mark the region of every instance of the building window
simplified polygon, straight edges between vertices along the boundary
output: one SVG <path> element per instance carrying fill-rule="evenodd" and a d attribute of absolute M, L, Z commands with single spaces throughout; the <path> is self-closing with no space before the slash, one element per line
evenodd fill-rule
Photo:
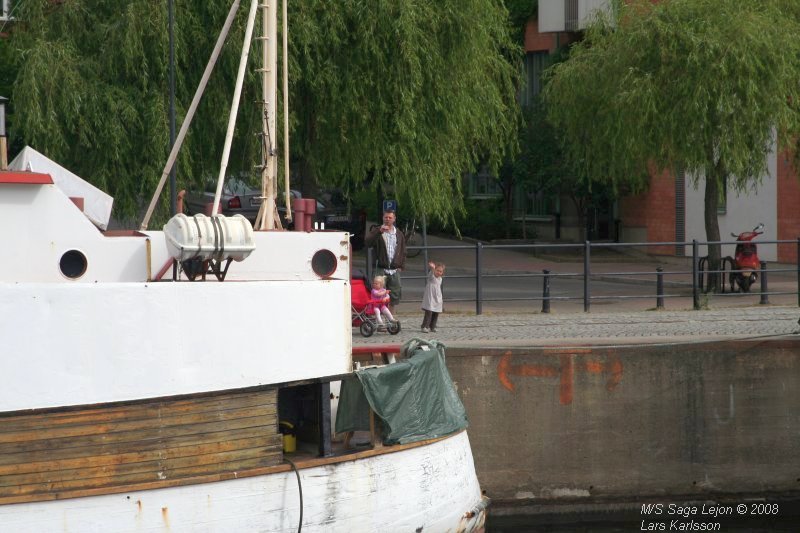
<path fill-rule="evenodd" d="M 549 54 L 546 52 L 527 52 L 524 64 L 524 78 L 525 82 L 520 94 L 520 102 L 522 106 L 527 106 L 532 105 L 534 99 L 541 91 L 541 82 L 542 74 L 546 66 Z"/>
<path fill-rule="evenodd" d="M 486 167 L 481 167 L 477 174 L 470 174 L 468 177 L 468 189 L 469 197 L 478 199 L 487 198 L 494 198 L 502 196 L 502 190 L 496 178 L 489 173 Z"/>
<path fill-rule="evenodd" d="M 527 191 L 520 187 L 516 191 L 514 198 L 514 214 L 515 218 L 537 219 L 542 219 L 551 217 L 555 211 L 556 200 L 555 196 L 539 191 Z"/>
<path fill-rule="evenodd" d="M 675 241 L 681 243 L 686 240 L 686 227 L 685 223 L 686 217 L 686 175 L 684 169 L 678 169 L 675 173 Z M 678 244 L 675 248 L 676 256 L 685 256 L 685 246 Z"/>
<path fill-rule="evenodd" d="M 533 216 L 548 216 L 552 214 L 552 198 L 541 193 L 527 194 L 528 200 L 526 214 Z"/>
<path fill-rule="evenodd" d="M 579 0 L 564 0 L 564 7 L 565 31 L 571 32 L 575 32 L 581 29 L 579 15 Z"/>

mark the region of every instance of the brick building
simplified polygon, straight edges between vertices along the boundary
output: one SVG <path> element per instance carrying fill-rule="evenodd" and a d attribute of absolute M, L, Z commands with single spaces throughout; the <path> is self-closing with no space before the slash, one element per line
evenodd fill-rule
<path fill-rule="evenodd" d="M 694 240 L 706 241 L 704 221 L 704 178 L 686 175 L 682 173 L 662 172 L 651 176 L 649 189 L 644 193 L 621 198 L 611 207 L 607 223 L 613 224 L 615 230 L 607 237 L 618 239 L 623 242 L 681 242 Z M 800 182 L 797 171 L 793 167 L 791 154 L 773 151 L 768 155 L 766 172 L 757 188 L 738 193 L 730 188 L 725 191 L 718 214 L 721 238 L 730 241 L 730 234 L 749 230 L 759 223 L 765 223 L 765 232 L 761 240 L 795 240 L 800 238 Z M 528 23 L 525 36 L 527 92 L 539 93 L 537 66 L 545 64 L 546 56 L 562 46 L 576 39 L 594 9 L 606 9 L 610 5 L 608 0 L 539 0 L 539 18 Z M 759 254 L 763 260 L 791 263 L 797 262 L 798 244 L 772 245 L 760 246 Z M 682 246 L 662 246 L 650 249 L 655 253 L 682 255 L 692 253 Z M 734 249 L 732 245 L 723 247 L 723 255 L 732 255 Z M 571 221 L 569 216 L 561 216 L 562 224 L 568 225 Z M 562 230 L 562 235 L 569 237 L 572 232 Z"/>

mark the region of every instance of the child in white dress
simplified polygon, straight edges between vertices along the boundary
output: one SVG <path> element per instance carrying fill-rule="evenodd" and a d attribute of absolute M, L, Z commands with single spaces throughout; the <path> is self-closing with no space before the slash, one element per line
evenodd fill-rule
<path fill-rule="evenodd" d="M 422 308 L 424 315 L 422 326 L 422 332 L 436 332 L 436 327 L 439 314 L 442 312 L 443 304 L 441 285 L 445 267 L 444 263 L 438 263 L 428 262 L 429 269 L 427 273 L 427 280 L 422 303 Z"/>

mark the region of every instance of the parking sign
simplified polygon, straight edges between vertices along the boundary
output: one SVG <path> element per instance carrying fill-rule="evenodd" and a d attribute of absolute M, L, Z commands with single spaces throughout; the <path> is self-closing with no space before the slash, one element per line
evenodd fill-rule
<path fill-rule="evenodd" d="M 398 201 L 389 199 L 383 201 L 383 212 L 392 211 L 396 212 L 397 210 L 397 202 Z"/>

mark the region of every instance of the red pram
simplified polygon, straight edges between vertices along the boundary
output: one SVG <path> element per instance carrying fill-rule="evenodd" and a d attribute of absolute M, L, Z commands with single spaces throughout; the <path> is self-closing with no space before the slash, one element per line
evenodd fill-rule
<path fill-rule="evenodd" d="M 358 272 L 354 272 L 354 274 L 351 278 L 351 318 L 353 327 L 358 327 L 362 336 L 369 337 L 376 331 L 384 330 L 393 335 L 395 335 L 400 332 L 401 328 L 399 321 L 388 321 L 385 326 L 377 323 L 375 316 L 375 306 L 379 305 L 383 302 L 371 299 L 369 285 L 365 277 L 361 276 Z"/>

